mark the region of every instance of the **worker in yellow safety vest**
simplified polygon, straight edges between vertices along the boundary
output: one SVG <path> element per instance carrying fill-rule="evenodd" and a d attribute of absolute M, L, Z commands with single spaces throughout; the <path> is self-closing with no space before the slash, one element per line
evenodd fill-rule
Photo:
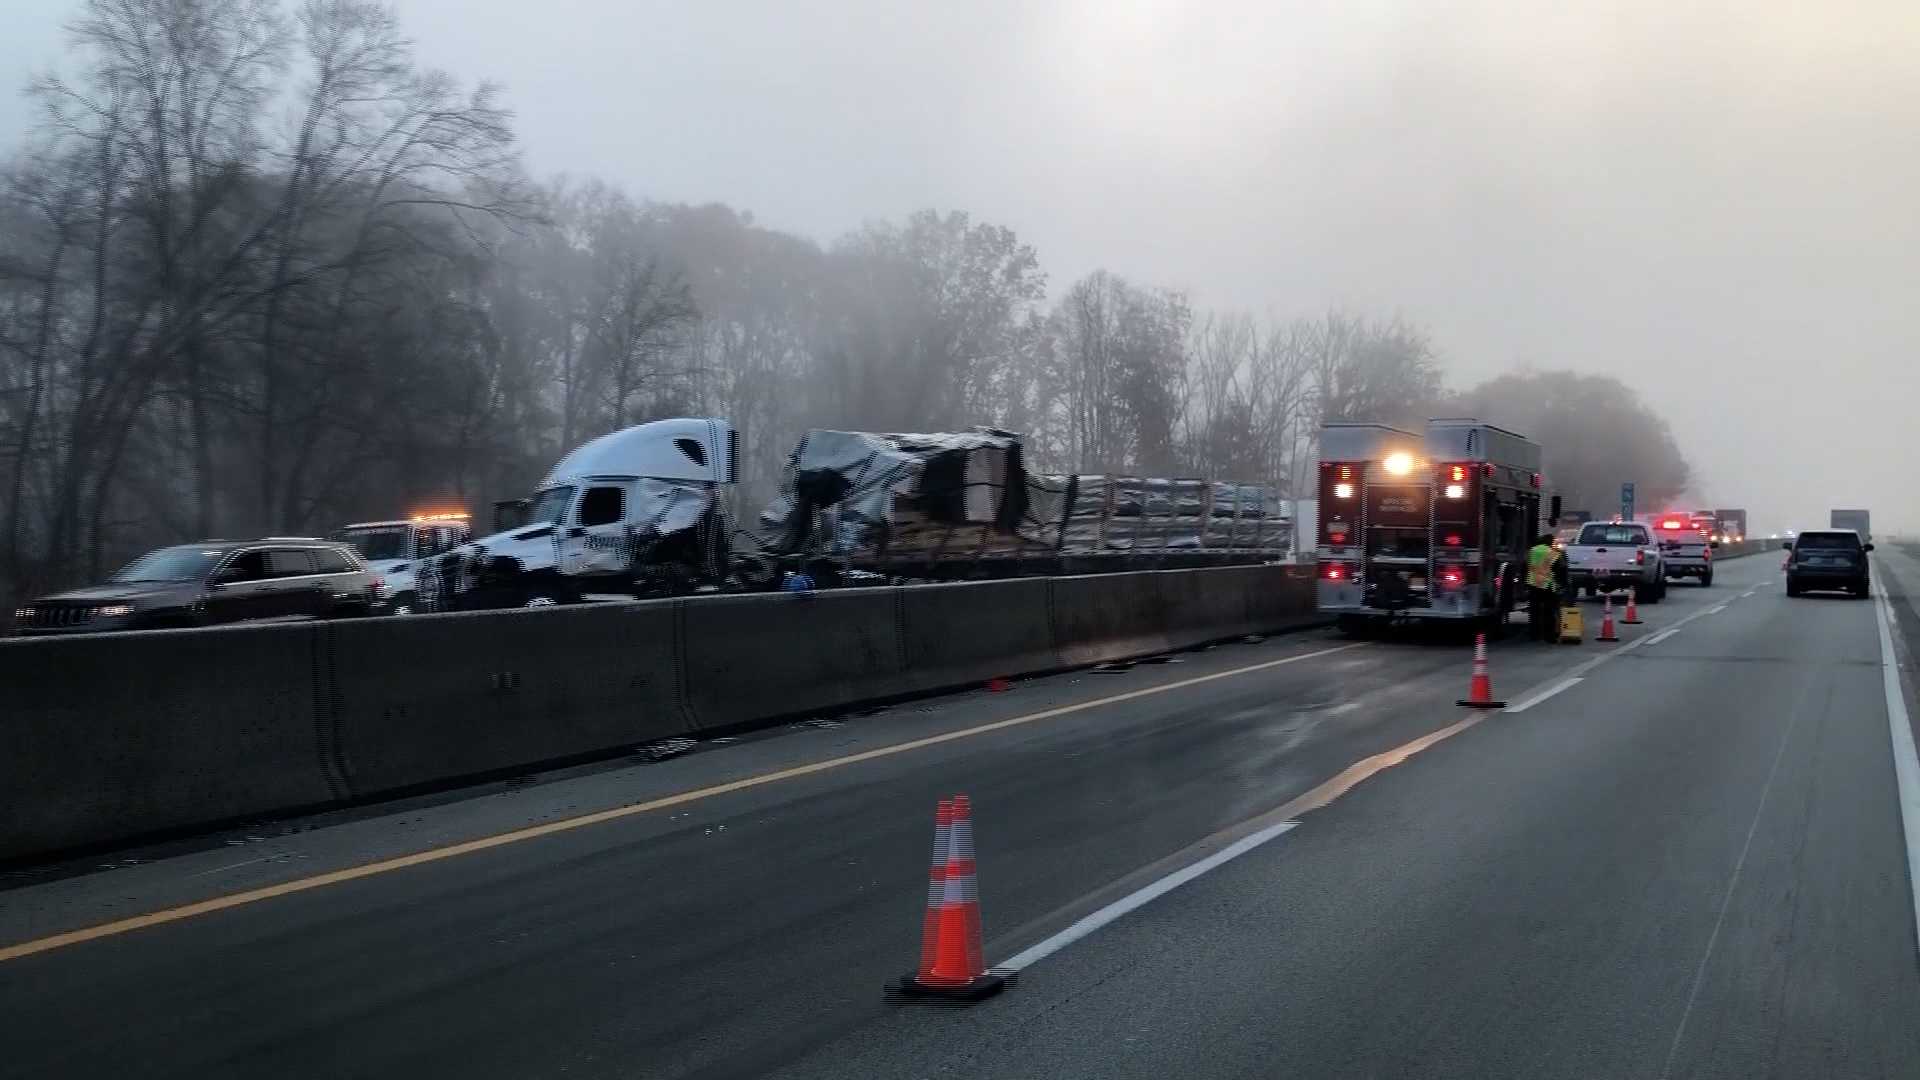
<path fill-rule="evenodd" d="M 1527 555 L 1527 583 L 1529 595 L 1529 625 L 1533 636 L 1543 641 L 1552 642 L 1558 637 L 1560 595 L 1559 578 L 1565 555 L 1554 546 L 1554 535 L 1550 533 L 1541 535 Z"/>

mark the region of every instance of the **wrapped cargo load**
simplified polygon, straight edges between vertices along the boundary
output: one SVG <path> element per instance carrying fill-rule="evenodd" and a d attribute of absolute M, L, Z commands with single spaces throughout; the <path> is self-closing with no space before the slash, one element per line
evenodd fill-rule
<path fill-rule="evenodd" d="M 1271 488 L 1187 478 L 1153 478 L 1091 474 L 1027 474 L 1018 436 L 982 427 L 966 433 L 900 435 L 818 430 L 807 433 L 790 457 L 780 496 L 760 514 L 767 552 L 777 556 L 818 556 L 910 578 L 1040 572 L 1096 572 L 1136 565 L 1149 558 L 1155 566 L 1285 558 L 1292 537 L 1285 504 Z"/>
<path fill-rule="evenodd" d="M 811 550 L 846 556 L 872 551 L 969 552 L 1018 549 L 1027 507 L 1028 486 L 1018 438 L 1008 432 L 979 427 L 971 432 L 942 434 L 885 434 L 820 430 L 807 432 L 791 456 L 779 497 L 759 515 L 771 550 L 782 554 Z"/>
<path fill-rule="evenodd" d="M 1274 488 L 1200 480 L 1081 475 L 1073 478 L 1076 495 L 1064 519 L 1062 551 L 1077 553 L 1242 552 L 1284 555 L 1292 537 L 1286 504 Z"/>

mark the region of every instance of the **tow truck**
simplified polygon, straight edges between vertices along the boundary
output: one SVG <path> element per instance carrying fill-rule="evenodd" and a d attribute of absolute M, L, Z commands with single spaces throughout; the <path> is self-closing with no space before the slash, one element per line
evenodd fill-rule
<path fill-rule="evenodd" d="M 409 518 L 349 524 L 335 531 L 327 538 L 353 546 L 377 576 L 375 611 L 384 614 L 409 615 L 422 610 L 422 578 L 433 574 L 431 560 L 467 542 L 471 537 L 471 514 L 458 510 L 437 510 L 413 514 Z"/>
<path fill-rule="evenodd" d="M 1539 446 L 1523 436 L 1473 418 L 1435 418 L 1421 435 L 1375 423 L 1331 423 L 1321 429 L 1316 604 L 1350 633 L 1363 634 L 1397 619 L 1479 621 L 1501 635 L 1522 594 L 1526 553 L 1540 529 L 1542 505 Z"/>

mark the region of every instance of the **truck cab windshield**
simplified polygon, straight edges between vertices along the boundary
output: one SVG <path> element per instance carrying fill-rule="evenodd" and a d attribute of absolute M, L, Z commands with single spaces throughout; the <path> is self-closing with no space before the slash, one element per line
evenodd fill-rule
<path fill-rule="evenodd" d="M 542 491 L 536 496 L 528 510 L 526 523 L 530 525 L 539 524 L 548 524 L 557 525 L 561 523 L 571 503 L 575 489 L 570 486 L 561 486 Z"/>
<path fill-rule="evenodd" d="M 391 559 L 410 559 L 413 555 L 408 544 L 410 530 L 406 525 L 380 528 L 342 530 L 331 537 L 353 547 L 367 561 L 383 561 Z"/>

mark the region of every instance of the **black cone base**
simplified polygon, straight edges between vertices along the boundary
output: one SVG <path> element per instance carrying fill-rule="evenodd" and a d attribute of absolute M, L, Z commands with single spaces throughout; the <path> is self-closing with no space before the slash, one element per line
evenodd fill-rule
<path fill-rule="evenodd" d="M 926 985 L 919 982 L 916 973 L 909 973 L 887 988 L 887 997 L 917 1003 L 974 1003 L 990 997 L 1005 989 L 1008 981 L 1004 976 L 989 972 L 961 986 Z"/>

